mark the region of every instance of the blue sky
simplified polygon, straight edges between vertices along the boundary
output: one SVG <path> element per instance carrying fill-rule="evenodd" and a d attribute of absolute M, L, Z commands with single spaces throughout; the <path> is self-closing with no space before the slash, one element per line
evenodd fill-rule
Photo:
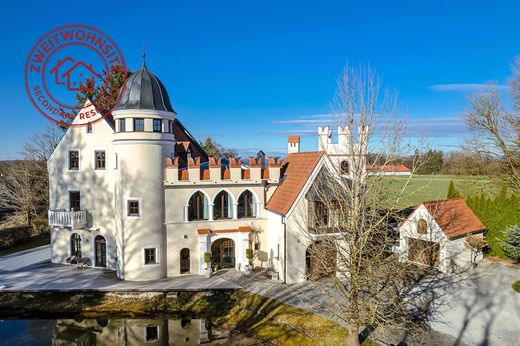
<path fill-rule="evenodd" d="M 421 128 L 435 146 L 445 150 L 453 149 L 465 134 L 459 115 L 467 106 L 465 97 L 474 91 L 476 85 L 492 80 L 502 84 L 507 82 L 513 58 L 520 53 L 520 37 L 517 24 L 520 2 L 506 1 L 287 1 L 280 0 L 246 1 L 173 1 L 162 3 L 157 1 L 89 2 L 14 1 L 4 0 L 0 2 L 0 20 L 3 27 L 0 88 L 0 159 L 16 159 L 24 141 L 34 132 L 42 130 L 48 121 L 34 110 L 24 90 L 24 62 L 33 44 L 47 32 L 60 25 L 79 23 L 93 26 L 105 32 L 119 45 L 130 69 L 139 69 L 143 44 L 146 50 L 148 66 L 164 83 L 180 119 L 198 139 L 211 135 L 224 145 L 237 148 L 245 155 L 260 148 L 269 153 L 286 152 L 286 135 L 295 132 L 309 134 L 302 139 L 303 150 L 316 150 L 316 138 L 310 133 L 331 110 L 329 105 L 335 89 L 335 81 L 347 61 L 351 64 L 369 64 L 376 69 L 386 84 L 400 91 L 401 115 L 407 118 L 411 129 Z"/>

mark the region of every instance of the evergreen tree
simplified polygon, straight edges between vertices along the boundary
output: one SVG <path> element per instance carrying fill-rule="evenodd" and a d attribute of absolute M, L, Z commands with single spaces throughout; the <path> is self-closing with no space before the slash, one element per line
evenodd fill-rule
<path fill-rule="evenodd" d="M 454 184 L 452 180 L 450 180 L 448 187 L 447 197 L 448 199 L 460 197 L 459 193 L 458 192 L 455 188 Z"/>
<path fill-rule="evenodd" d="M 512 259 L 520 263 L 520 226 L 516 225 L 511 225 L 506 231 L 506 239 L 503 241 L 501 243 L 502 248 L 507 255 Z"/>
<path fill-rule="evenodd" d="M 97 109 L 103 114 L 111 111 L 115 107 L 119 92 L 127 77 L 130 76 L 131 72 L 124 71 L 121 66 L 111 67 L 110 74 L 106 71 L 102 72 L 104 84 L 95 86 L 95 88 L 91 88 L 92 84 L 91 80 L 87 80 L 84 87 L 76 94 L 77 106 L 82 107 L 87 100 L 87 99 L 93 102 Z"/>
<path fill-rule="evenodd" d="M 229 156 L 234 157 L 238 156 L 238 150 L 231 148 L 227 148 L 218 143 L 211 137 L 208 137 L 199 142 L 202 147 L 207 154 L 211 157 L 227 157 Z"/>

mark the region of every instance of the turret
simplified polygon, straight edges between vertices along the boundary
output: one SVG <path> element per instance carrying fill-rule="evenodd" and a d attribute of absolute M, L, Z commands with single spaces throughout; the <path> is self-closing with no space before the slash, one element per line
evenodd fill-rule
<path fill-rule="evenodd" d="M 152 280 L 166 277 L 166 241 L 164 221 L 164 198 L 163 187 L 165 167 L 178 167 L 178 160 L 172 160 L 175 142 L 172 127 L 176 114 L 172 107 L 166 90 L 158 78 L 150 72 L 143 61 L 143 66 L 128 78 L 120 96 L 120 102 L 112 114 L 116 124 L 112 142 L 118 159 L 118 168 L 115 172 L 115 183 L 114 200 L 117 218 L 116 231 L 118 258 L 117 276 L 126 280 Z M 201 163 L 191 159 L 189 170 L 195 169 L 196 165 Z M 173 180 L 180 178 L 168 176 Z"/>

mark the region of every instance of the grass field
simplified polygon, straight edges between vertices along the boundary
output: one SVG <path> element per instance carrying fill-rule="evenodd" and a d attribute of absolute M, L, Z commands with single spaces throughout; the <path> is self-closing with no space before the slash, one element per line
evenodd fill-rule
<path fill-rule="evenodd" d="M 463 196 L 483 193 L 487 193 L 493 195 L 497 193 L 500 189 L 500 185 L 488 177 L 484 176 L 461 176 L 439 175 L 414 175 L 410 180 L 405 190 L 406 199 L 405 197 L 399 207 L 416 205 L 422 202 L 446 198 L 450 180 L 453 180 L 456 190 Z M 392 189 L 402 189 L 410 178 L 406 176 L 396 176 L 390 177 L 384 182 Z"/>

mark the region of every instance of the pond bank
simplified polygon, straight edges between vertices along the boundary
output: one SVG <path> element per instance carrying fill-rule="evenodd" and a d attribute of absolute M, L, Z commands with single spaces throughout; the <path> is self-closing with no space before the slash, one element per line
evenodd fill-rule
<path fill-rule="evenodd" d="M 275 300 L 241 290 L 234 291 L 200 292 L 181 292 L 177 294 L 162 292 L 149 292 L 143 293 L 133 292 L 115 293 L 93 292 L 73 293 L 49 292 L 35 293 L 13 292 L 0 292 L 0 318 L 21 318 L 29 316 L 35 318 L 42 316 L 81 316 L 87 318 L 97 318 L 105 316 L 142 317 L 163 315 L 184 316 L 199 316 L 208 320 L 217 328 L 232 331 L 239 331 L 253 337 L 279 345 L 314 345 L 319 342 L 325 345 L 345 344 L 347 331 L 323 317 L 298 308 L 281 303 Z"/>

